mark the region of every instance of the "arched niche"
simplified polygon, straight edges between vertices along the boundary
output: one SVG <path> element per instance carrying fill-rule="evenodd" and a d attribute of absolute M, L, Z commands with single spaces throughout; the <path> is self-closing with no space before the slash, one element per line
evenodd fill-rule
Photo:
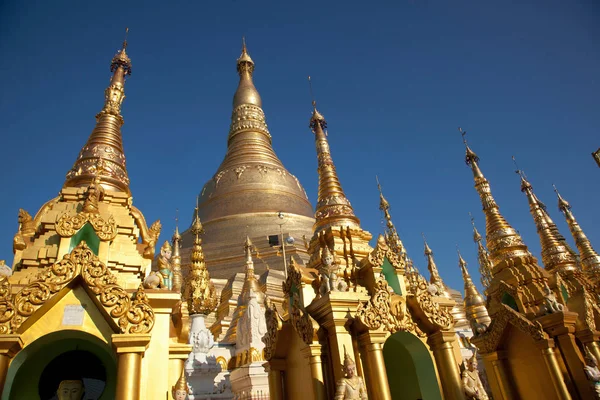
<path fill-rule="evenodd" d="M 84 226 L 79 229 L 70 239 L 69 253 L 75 248 L 82 242 L 85 242 L 95 255 L 98 255 L 100 243 L 100 238 L 99 238 L 91 224 L 88 221 Z"/>
<path fill-rule="evenodd" d="M 87 392 L 91 394 L 92 389 L 101 397 L 92 397 L 101 400 L 109 400 L 114 399 L 117 379 L 116 373 L 117 369 L 115 355 L 109 345 L 93 335 L 81 331 L 71 330 L 61 330 L 43 336 L 34 341 L 18 353 L 12 361 L 8 370 L 6 383 L 1 400 L 10 400 L 33 399 L 49 400 L 53 397 L 41 398 L 42 394 L 48 394 L 48 387 L 60 379 L 60 373 L 56 374 L 53 368 L 64 368 L 64 378 L 68 379 L 76 374 L 91 386 Z M 97 393 L 101 387 L 102 377 L 104 385 L 102 393 Z"/>
<path fill-rule="evenodd" d="M 427 347 L 419 338 L 408 332 L 397 332 L 389 337 L 384 344 L 383 353 L 390 390 L 393 399 L 428 400 L 442 400 L 433 359 Z"/>

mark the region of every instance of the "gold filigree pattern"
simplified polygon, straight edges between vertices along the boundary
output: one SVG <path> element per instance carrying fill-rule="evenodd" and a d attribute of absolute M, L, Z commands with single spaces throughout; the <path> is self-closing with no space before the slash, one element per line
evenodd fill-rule
<path fill-rule="evenodd" d="M 532 322 L 508 306 L 501 303 L 501 308 L 494 316 L 488 330 L 484 333 L 470 339 L 478 348 L 481 354 L 485 354 L 490 353 L 496 350 L 508 325 L 509 324 L 526 333 L 536 341 L 547 340 L 549 339 L 548 333 L 544 332 L 542 325 L 538 321 Z"/>
<path fill-rule="evenodd" d="M 116 283 L 116 278 L 83 241 L 71 253 L 64 256 L 62 260 L 42 270 L 35 281 L 31 283 L 16 294 L 12 303 L 9 295 L 5 294 L 9 289 L 8 283 L 0 282 L 0 293 L 4 293 L 0 300 L 0 333 L 7 334 L 19 332 L 20 328 L 26 320 L 55 295 L 74 281 L 77 277 L 81 276 L 85 287 L 95 294 L 98 301 L 113 320 L 120 333 L 147 333 L 151 331 L 154 324 L 154 314 L 141 285 L 132 301 L 127 292 Z"/>
<path fill-rule="evenodd" d="M 58 217 L 56 223 L 56 232 L 62 237 L 71 237 L 88 222 L 89 222 L 98 236 L 103 241 L 109 241 L 114 239 L 117 234 L 117 230 L 116 223 L 112 215 L 106 220 L 96 213 L 90 213 L 82 212 L 72 216 L 65 213 Z"/>
<path fill-rule="evenodd" d="M 368 302 L 360 304 L 354 316 L 359 322 L 370 330 L 375 330 L 382 328 L 392 333 L 400 331 L 412 330 L 415 324 L 407 323 L 407 319 L 404 310 L 403 312 L 404 301 L 402 297 L 394 294 L 391 288 L 382 274 L 376 280 L 372 295 Z"/>
<path fill-rule="evenodd" d="M 283 324 L 282 318 L 280 317 L 274 304 L 270 305 L 272 306 L 266 309 L 265 315 L 266 319 L 267 333 L 263 336 L 262 341 L 265 345 L 264 352 L 264 357 L 266 361 L 269 361 L 274 355 L 277 343 L 278 336 L 279 332 L 282 328 Z"/>
<path fill-rule="evenodd" d="M 411 291 L 408 297 L 413 299 L 427 319 L 429 323 L 440 329 L 445 330 L 451 329 L 454 324 L 454 319 L 448 308 L 439 305 L 438 303 L 434 301 L 430 292 L 429 291 L 429 284 L 421 274 L 415 274 L 411 283 Z"/>

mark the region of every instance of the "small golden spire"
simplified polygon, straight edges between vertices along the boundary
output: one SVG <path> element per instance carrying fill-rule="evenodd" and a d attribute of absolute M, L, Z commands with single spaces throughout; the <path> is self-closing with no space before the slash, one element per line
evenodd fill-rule
<path fill-rule="evenodd" d="M 262 107 L 262 102 L 259 94 L 252 81 L 252 76 L 255 68 L 255 64 L 248 53 L 246 45 L 245 38 L 242 38 L 242 52 L 240 56 L 237 60 L 237 71 L 240 77 L 238 88 L 234 96 L 233 103 L 233 107 L 234 109 L 241 105 L 250 104 L 258 107 Z"/>
<path fill-rule="evenodd" d="M 186 373 L 185 369 L 182 369 L 182 372 L 178 380 L 172 389 L 173 398 L 177 398 L 176 393 L 176 392 L 181 391 L 185 391 L 186 396 L 189 391 L 189 390 L 186 377 Z"/>
<path fill-rule="evenodd" d="M 180 252 L 182 236 L 179 234 L 178 225 L 178 209 L 176 214 L 176 225 L 174 234 L 172 238 L 172 246 L 173 250 L 171 260 L 173 271 L 173 291 L 180 292 L 182 289 L 183 278 L 181 270 L 181 257 Z"/>
<path fill-rule="evenodd" d="M 553 186 L 558 198 L 558 206 L 560 211 L 564 214 L 580 255 L 580 261 L 583 269 L 591 281 L 593 281 L 596 286 L 600 285 L 600 257 L 585 234 L 575 218 L 571 210 L 571 205 L 565 200 L 562 197 L 554 185 Z"/>
<path fill-rule="evenodd" d="M 127 42 L 125 38 L 122 49 L 112 58 L 110 70 L 113 74 L 109 85 L 105 92 L 105 101 L 103 109 L 96 116 L 97 123 L 73 166 L 66 176 L 64 187 L 85 187 L 90 185 L 98 175 L 102 175 L 102 184 L 107 190 L 123 191 L 130 195 L 129 180 L 126 165 L 121 133 L 120 129 L 124 122 L 121 113 L 121 105 L 125 97 L 124 92 L 125 77 L 131 74 L 131 61 L 126 52 Z M 104 169 L 99 173 L 96 168 L 99 159 L 104 162 Z"/>
<path fill-rule="evenodd" d="M 406 261 L 406 251 L 404 246 L 394 225 L 389 211 L 390 207 L 389 202 L 385 198 L 382 192 L 382 189 L 378 179 L 378 177 L 376 177 L 377 184 L 380 195 L 380 210 L 384 211 L 384 216 L 386 220 L 386 226 L 385 239 L 386 243 L 394 253 L 398 255 L 402 260 Z"/>
<path fill-rule="evenodd" d="M 427 242 L 425 238 L 424 233 L 422 233 L 423 238 L 424 242 L 424 254 L 427 259 L 428 263 L 428 269 L 430 273 L 430 283 L 437 286 L 444 291 L 446 287 L 440 275 L 436 264 L 433 255 L 433 253 Z"/>
<path fill-rule="evenodd" d="M 474 219 L 470 213 L 471 221 L 473 228 L 473 241 L 477 244 L 478 248 L 478 259 L 480 275 L 480 279 L 482 284 L 485 289 L 489 288 L 493 276 L 492 271 L 492 267 L 491 263 L 489 259 L 489 254 L 482 242 L 482 237 L 479 233 L 475 225 Z"/>
<path fill-rule="evenodd" d="M 469 147 L 466 140 L 466 132 L 459 128 L 466 148 L 466 154 L 465 159 L 466 163 L 472 170 L 475 182 L 475 187 L 480 197 L 483 208 L 486 218 L 486 232 L 487 244 L 490 251 L 490 258 L 494 266 L 505 259 L 504 254 L 510 254 L 515 257 L 521 256 L 532 257 L 527 247 L 523 242 L 521 237 L 516 231 L 505 219 L 500 212 L 497 204 L 492 195 L 489 183 L 482 173 L 478 164 L 480 159 Z"/>
<path fill-rule="evenodd" d="M 259 304 L 263 304 L 265 296 L 256 277 L 255 272 L 252 254 L 252 251 L 254 247 L 252 242 L 247 235 L 244 245 L 244 249 L 246 261 L 245 272 L 245 278 L 239 299 L 240 299 L 240 305 L 246 305 L 250 298 L 250 289 L 256 294 Z"/>
<path fill-rule="evenodd" d="M 315 135 L 315 139 L 317 155 L 319 180 L 318 197 L 315 214 L 316 221 L 313 228 L 315 232 L 323 230 L 329 227 L 338 226 L 349 226 L 358 227 L 360 224 L 359 220 L 355 215 L 352 207 L 343 190 L 337 174 L 336 169 L 331 156 L 328 142 L 324 130 L 327 126 L 326 119 L 316 110 L 316 103 L 313 99 L 313 112 L 309 125 L 312 131 Z"/>
<path fill-rule="evenodd" d="M 457 253 L 464 283 L 464 304 L 467 318 L 473 328 L 484 324 L 487 328 L 491 321 L 485 303 L 485 299 L 479 292 L 473 282 L 467 268 L 467 262 L 463 259 L 457 245 Z"/>
<path fill-rule="evenodd" d="M 564 238 L 558 231 L 558 229 L 547 213 L 546 207 L 537 197 L 534 193 L 531 185 L 527 179 L 523 171 L 517 168 L 516 173 L 520 176 L 521 186 L 521 191 L 525 193 L 530 207 L 530 211 L 535 223 L 540 240 L 542 253 L 542 260 L 547 270 L 552 271 L 556 269 L 576 269 L 577 260 L 573 253 L 565 244 L 566 242 Z"/>
<path fill-rule="evenodd" d="M 203 231 L 198 212 L 198 207 L 195 208 L 195 219 L 192 225 L 191 231 L 195 236 L 190 256 L 191 263 L 189 276 L 186 282 L 184 293 L 188 304 L 188 309 L 190 314 L 199 314 L 208 315 L 216 308 L 218 301 L 215 288 L 213 283 L 210 279 L 209 273 L 205 263 L 202 245 L 202 240 L 199 236 Z"/>

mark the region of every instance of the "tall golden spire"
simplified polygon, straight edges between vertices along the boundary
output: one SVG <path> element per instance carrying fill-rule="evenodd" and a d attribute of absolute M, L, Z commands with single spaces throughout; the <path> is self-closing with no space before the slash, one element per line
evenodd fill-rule
<path fill-rule="evenodd" d="M 466 148 L 466 154 L 465 159 L 466 163 L 472 170 L 475 182 L 475 187 L 480 197 L 483 208 L 486 218 L 486 235 L 487 245 L 490 252 L 490 258 L 494 267 L 509 257 L 517 257 L 522 256 L 531 257 L 530 252 L 520 236 L 516 231 L 505 219 L 500 212 L 497 204 L 491 193 L 489 181 L 483 175 L 478 164 L 480 159 L 469 147 L 465 138 L 466 132 L 459 128 Z"/>
<path fill-rule="evenodd" d="M 180 292 L 182 288 L 183 279 L 181 269 L 181 258 L 180 251 L 182 238 L 179 232 L 178 227 L 178 214 L 176 220 L 176 225 L 174 234 L 172 238 L 172 247 L 173 251 L 171 259 L 173 271 L 173 291 Z"/>
<path fill-rule="evenodd" d="M 355 215 L 352 207 L 343 190 L 337 174 L 335 166 L 332 159 L 326 133 L 327 123 L 322 114 L 318 112 L 315 101 L 313 99 L 313 112 L 309 125 L 315 136 L 316 149 L 317 153 L 319 181 L 318 192 L 318 199 L 315 214 L 316 221 L 314 227 L 314 231 L 319 231 L 331 226 L 345 226 L 358 227 L 360 223 L 358 218 Z"/>
<path fill-rule="evenodd" d="M 489 254 L 482 242 L 483 239 L 476 227 L 474 221 L 474 219 L 471 215 L 471 221 L 473 228 L 473 241 L 477 244 L 478 248 L 478 261 L 479 265 L 480 279 L 482 284 L 485 289 L 489 288 L 493 277 L 492 272 L 492 267 L 491 263 L 489 259 Z"/>
<path fill-rule="evenodd" d="M 576 265 L 577 261 L 574 255 L 565 245 L 564 237 L 558 233 L 558 229 L 547 213 L 546 207 L 537 197 L 534 193 L 531 185 L 521 170 L 515 171 L 520 175 L 521 185 L 521 191 L 525 193 L 529 203 L 531 215 L 533 216 L 537 231 L 540 238 L 542 257 L 543 263 L 548 271 L 552 271 L 559 269 L 573 270 L 577 268 Z"/>
<path fill-rule="evenodd" d="M 257 300 L 261 305 L 264 301 L 264 294 L 257 279 L 256 278 L 252 254 L 253 245 L 249 237 L 246 237 L 244 248 L 246 260 L 245 273 L 245 280 L 239 298 L 241 302 L 241 305 L 246 305 L 250 298 L 250 289 L 257 295 Z"/>
<path fill-rule="evenodd" d="M 121 105 L 125 97 L 124 92 L 125 77 L 131 74 L 131 62 L 126 52 L 127 40 L 125 39 L 122 47 L 112 59 L 110 68 L 113 73 L 110 83 L 105 92 L 105 101 L 103 109 L 96 116 L 97 123 L 86 144 L 82 149 L 71 170 L 67 173 L 64 187 L 82 187 L 89 186 L 93 181 L 96 175 L 101 175 L 102 184 L 107 190 L 123 191 L 130 195 L 129 180 L 126 165 L 121 133 L 120 129 L 124 122 L 121 112 Z M 99 172 L 96 166 L 101 159 L 103 167 Z"/>
<path fill-rule="evenodd" d="M 216 308 L 218 301 L 214 285 L 210 279 L 209 273 L 205 263 L 203 251 L 201 245 L 203 240 L 198 236 L 204 232 L 198 214 L 198 207 L 196 207 L 196 215 L 191 230 L 195 237 L 194 242 L 190 256 L 191 263 L 189 275 L 187 279 L 184 292 L 188 305 L 189 314 L 199 314 L 208 315 Z"/>
<path fill-rule="evenodd" d="M 441 290 L 445 290 L 445 285 L 440 275 L 436 264 L 433 256 L 433 252 L 429 246 L 427 242 L 423 233 L 422 234 L 424 242 L 424 254 L 427 259 L 428 263 L 427 267 L 430 273 L 430 283 L 438 286 Z"/>
<path fill-rule="evenodd" d="M 476 288 L 468 271 L 466 262 L 462 257 L 459 250 L 457 249 L 459 261 L 459 266 L 461 270 L 464 283 L 464 304 L 467 318 L 474 328 L 482 324 L 487 327 L 491 321 L 485 304 L 485 300 Z"/>
<path fill-rule="evenodd" d="M 380 204 L 379 208 L 384 212 L 384 216 L 386 220 L 386 230 L 385 237 L 386 243 L 394 253 L 401 257 L 401 259 L 406 260 L 406 251 L 404 246 L 400 238 L 394 225 L 389 211 L 390 207 L 389 202 L 385 198 L 382 192 L 382 189 L 378 179 L 376 177 L 378 189 L 380 194 Z"/>
<path fill-rule="evenodd" d="M 560 211 L 564 214 L 580 255 L 580 261 L 583 269 L 596 286 L 600 283 L 600 257 L 585 234 L 576 220 L 571 210 L 571 206 L 567 201 L 563 199 L 555 186 L 554 189 L 558 198 L 558 206 Z"/>

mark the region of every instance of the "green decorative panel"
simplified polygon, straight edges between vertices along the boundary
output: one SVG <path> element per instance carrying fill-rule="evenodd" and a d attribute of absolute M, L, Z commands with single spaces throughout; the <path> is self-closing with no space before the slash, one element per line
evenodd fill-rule
<path fill-rule="evenodd" d="M 90 223 L 86 223 L 75 235 L 73 235 L 70 242 L 69 253 L 78 245 L 83 241 L 87 244 L 90 249 L 94 252 L 94 254 L 98 255 L 100 240 Z"/>
<path fill-rule="evenodd" d="M 382 267 L 382 272 L 386 280 L 395 293 L 399 295 L 403 295 L 402 294 L 400 283 L 398 278 L 396 274 L 395 268 L 394 268 L 386 257 L 384 260 Z"/>
<path fill-rule="evenodd" d="M 569 298 L 568 292 L 564 285 L 561 284 L 560 288 L 561 290 L 562 295 L 564 299 L 565 303 L 568 302 Z"/>
<path fill-rule="evenodd" d="M 516 311 L 519 312 L 519 310 L 516 302 L 514 298 L 509 294 L 505 292 L 502 297 L 502 303 L 507 305 Z"/>

